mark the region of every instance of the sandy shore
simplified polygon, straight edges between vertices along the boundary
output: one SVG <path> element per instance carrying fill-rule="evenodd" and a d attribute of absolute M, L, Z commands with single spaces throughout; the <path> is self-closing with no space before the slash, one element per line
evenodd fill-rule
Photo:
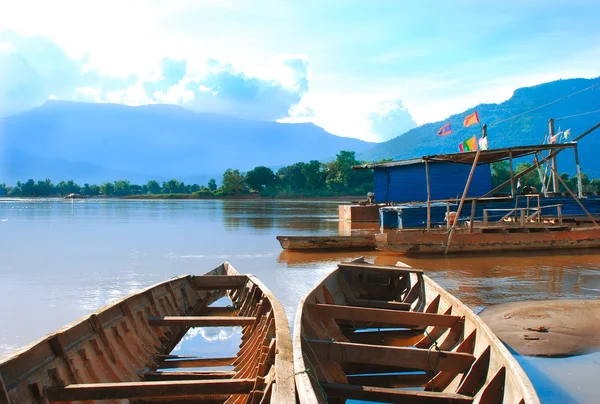
<path fill-rule="evenodd" d="M 584 354 L 600 350 L 600 299 L 592 300 L 554 300 L 515 302 L 488 307 L 481 312 L 480 316 L 490 327 L 501 340 L 519 354 L 531 356 L 562 357 Z"/>

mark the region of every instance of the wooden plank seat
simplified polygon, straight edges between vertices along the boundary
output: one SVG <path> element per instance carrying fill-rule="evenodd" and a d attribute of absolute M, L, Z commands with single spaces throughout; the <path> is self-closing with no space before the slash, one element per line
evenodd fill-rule
<path fill-rule="evenodd" d="M 192 381 L 186 380 L 168 381 L 129 382 L 111 383 L 71 384 L 66 386 L 46 387 L 45 392 L 47 397 L 50 402 L 92 400 L 126 399 L 187 398 L 192 398 L 210 395 L 221 395 L 248 394 L 253 390 L 256 379 L 225 379 L 223 380 L 206 380 Z"/>
<path fill-rule="evenodd" d="M 464 404 L 473 402 L 473 398 L 468 396 L 458 394 L 420 391 L 411 391 L 386 388 L 353 385 L 333 383 L 322 383 L 321 386 L 328 397 L 335 397 L 345 399 L 363 400 L 367 401 L 391 403 L 432 404 L 442 403 L 453 404 Z"/>
<path fill-rule="evenodd" d="M 418 327 L 423 326 L 452 327 L 462 317 L 451 315 L 403 311 L 384 309 L 325 304 L 308 304 L 308 308 L 316 308 L 324 318 L 329 317 L 336 320 L 342 320 L 350 322 L 354 322 L 367 323 L 375 325 L 402 326 L 414 326 Z"/>
<path fill-rule="evenodd" d="M 190 285 L 196 289 L 202 290 L 221 289 L 234 289 L 244 287 L 248 281 L 248 277 L 245 275 L 229 275 L 225 276 L 221 275 L 204 275 L 202 276 L 196 276 L 189 280 Z"/>
<path fill-rule="evenodd" d="M 450 371 L 460 373 L 466 372 L 475 360 L 474 354 L 449 351 L 440 351 L 407 347 L 394 347 L 342 342 L 308 339 L 312 352 L 321 360 L 330 360 L 340 363 L 357 363 L 369 365 L 378 365 L 416 369 L 428 371 Z"/>
<path fill-rule="evenodd" d="M 237 373 L 233 371 L 159 371 L 157 372 L 149 372 L 142 374 L 143 379 L 147 381 L 155 381 L 178 380 L 196 380 L 219 379 L 228 379 L 233 378 Z"/>
<path fill-rule="evenodd" d="M 356 268 L 372 270 L 377 271 L 381 271 L 390 273 L 407 274 L 413 273 L 416 274 L 423 274 L 423 270 L 421 269 L 396 267 L 375 265 L 368 265 L 367 269 L 364 264 L 360 263 L 347 262 L 343 262 L 338 264 L 338 268 L 342 269 L 347 268 Z"/>
<path fill-rule="evenodd" d="M 233 366 L 235 361 L 239 358 L 235 357 L 207 358 L 191 357 L 183 357 L 179 358 L 174 358 L 162 361 L 159 362 L 159 368 L 178 368 L 201 367 L 212 367 L 229 366 Z"/>
<path fill-rule="evenodd" d="M 402 302 L 390 301 L 367 299 L 347 298 L 345 303 L 349 306 L 354 306 L 372 308 L 376 308 L 394 310 L 398 310 L 407 311 L 411 309 L 411 304 Z"/>
<path fill-rule="evenodd" d="M 148 316 L 147 320 L 150 326 L 162 326 L 167 327 L 174 326 L 197 327 L 211 327 L 234 326 L 246 326 L 254 324 L 256 320 L 256 317 L 226 316 Z"/>

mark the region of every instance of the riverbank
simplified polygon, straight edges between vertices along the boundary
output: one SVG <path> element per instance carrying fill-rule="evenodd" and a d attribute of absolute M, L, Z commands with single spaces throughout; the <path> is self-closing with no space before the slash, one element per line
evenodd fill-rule
<path fill-rule="evenodd" d="M 213 200 L 219 200 L 223 199 L 228 200 L 305 200 L 316 201 L 320 200 L 335 201 L 344 201 L 348 202 L 355 201 L 366 200 L 365 195 L 353 195 L 331 196 L 263 196 L 256 193 L 250 194 L 225 195 L 221 196 L 204 195 L 182 194 L 157 194 L 133 195 L 121 197 L 121 199 L 130 199 L 132 200 L 141 199 L 145 200 L 150 199 L 190 199 Z"/>

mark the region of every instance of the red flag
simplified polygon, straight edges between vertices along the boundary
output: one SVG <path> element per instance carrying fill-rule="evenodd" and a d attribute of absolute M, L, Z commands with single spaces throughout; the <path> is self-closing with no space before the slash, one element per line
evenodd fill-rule
<path fill-rule="evenodd" d="M 442 127 L 438 130 L 437 135 L 440 136 L 444 136 L 448 135 L 452 133 L 450 125 L 450 122 L 448 122 Z"/>
<path fill-rule="evenodd" d="M 465 117 L 464 122 L 464 126 L 467 127 L 473 124 L 481 122 L 480 121 L 476 110 L 472 114 Z"/>

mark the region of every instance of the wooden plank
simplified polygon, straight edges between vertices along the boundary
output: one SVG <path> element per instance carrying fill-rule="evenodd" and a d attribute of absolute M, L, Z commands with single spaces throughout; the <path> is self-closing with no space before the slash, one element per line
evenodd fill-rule
<path fill-rule="evenodd" d="M 346 298 L 347 305 L 351 306 L 355 306 L 373 308 L 378 308 L 385 309 L 406 311 L 410 310 L 411 304 L 407 303 L 391 301 L 378 300 L 366 299 L 350 298 Z"/>
<path fill-rule="evenodd" d="M 252 392 L 255 379 L 233 379 L 231 380 L 174 381 L 135 382 L 80 384 L 73 384 L 62 387 L 46 387 L 45 390 L 48 400 L 52 402 L 69 401 L 92 400 L 155 398 L 191 398 L 217 394 L 246 394 Z"/>
<path fill-rule="evenodd" d="M 353 375 L 347 376 L 348 382 L 355 385 L 361 385 L 377 387 L 392 388 L 420 387 L 425 385 L 430 380 L 430 376 L 425 373 L 405 373 L 403 374 L 381 374 L 359 375 Z"/>
<path fill-rule="evenodd" d="M 159 363 L 160 368 L 178 368 L 201 367 L 213 367 L 228 366 L 232 366 L 237 358 L 238 357 L 224 357 L 222 358 L 189 358 L 178 359 L 163 361 Z"/>
<path fill-rule="evenodd" d="M 147 319 L 150 326 L 175 326 L 198 327 L 210 327 L 233 326 L 246 326 L 254 324 L 257 318 L 253 317 L 225 316 L 166 316 L 162 317 L 156 316 L 149 316 Z"/>
<path fill-rule="evenodd" d="M 237 373 L 233 371 L 189 371 L 161 371 L 159 372 L 149 372 L 142 374 L 143 380 L 152 381 L 181 380 L 196 380 L 219 379 L 228 379 L 233 378 Z"/>
<path fill-rule="evenodd" d="M 350 399 L 391 403 L 431 404 L 436 403 L 461 404 L 472 403 L 474 398 L 456 394 L 444 393 L 400 390 L 384 388 L 352 385 L 328 383 L 323 383 L 321 385 L 328 397 L 336 397 L 346 399 Z"/>
<path fill-rule="evenodd" d="M 249 278 L 245 275 L 205 275 L 201 276 L 192 277 L 189 283 L 193 288 L 206 290 L 217 289 L 233 289 L 243 287 L 247 284 Z"/>
<path fill-rule="evenodd" d="M 428 326 L 451 327 L 462 317 L 458 316 L 417 312 L 410 312 L 386 309 L 370 308 L 337 305 L 321 304 L 310 304 L 306 306 L 314 306 L 325 316 L 338 320 L 342 320 L 352 322 L 365 322 L 371 324 L 375 324 L 393 326 Z"/>
<path fill-rule="evenodd" d="M 321 340 L 308 340 L 310 346 L 316 357 L 322 360 L 330 360 L 340 363 L 355 363 L 402 367 L 431 371 L 434 367 L 439 371 L 449 370 L 461 373 L 467 371 L 476 358 L 472 354 L 443 351 L 439 352 L 434 350 L 422 349 L 410 347 L 392 347 L 343 342 L 336 342 Z"/>
<path fill-rule="evenodd" d="M 417 274 L 419 273 L 423 274 L 423 270 L 419 269 L 411 268 L 410 269 L 406 268 L 399 268 L 395 266 L 385 266 L 362 263 L 345 262 L 343 263 L 339 263 L 338 267 L 343 269 L 350 268 L 366 269 L 370 270 L 387 271 L 395 273 L 404 274 L 408 274 L 413 273 Z"/>

